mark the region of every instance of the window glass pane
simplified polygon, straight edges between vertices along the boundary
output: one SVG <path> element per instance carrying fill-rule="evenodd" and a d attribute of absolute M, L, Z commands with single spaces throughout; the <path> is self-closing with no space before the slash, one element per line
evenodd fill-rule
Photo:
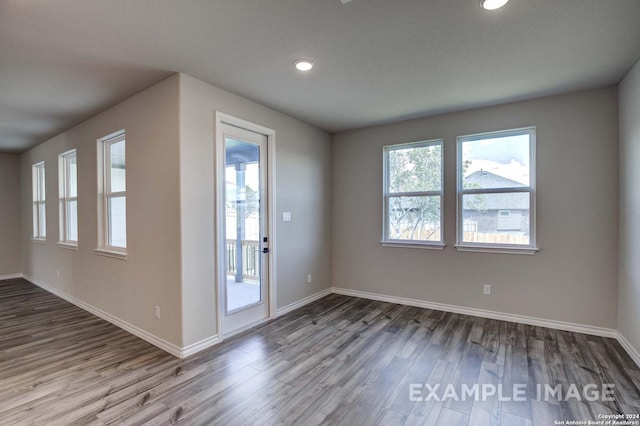
<path fill-rule="evenodd" d="M 39 232 L 38 236 L 41 237 L 45 237 L 46 235 L 46 210 L 45 203 L 43 202 L 38 204 L 39 223 L 38 224 L 39 228 Z"/>
<path fill-rule="evenodd" d="M 38 228 L 39 224 L 38 213 L 38 204 L 34 202 L 33 207 L 33 237 L 36 238 L 39 236 Z"/>
<path fill-rule="evenodd" d="M 388 151 L 389 193 L 428 191 L 440 191 L 442 173 L 441 168 L 442 148 L 441 144 L 419 147 L 410 147 L 399 149 L 392 149 Z"/>
<path fill-rule="evenodd" d="M 125 140 L 110 144 L 110 156 L 109 160 L 111 181 L 110 183 L 111 192 L 120 192 L 126 190 L 126 172 L 125 149 Z"/>
<path fill-rule="evenodd" d="M 501 193 L 469 194 L 463 195 L 463 209 L 462 213 L 463 223 L 463 242 L 472 243 L 505 244 L 511 244 L 530 245 L 530 195 L 527 191 L 517 193 Z"/>
<path fill-rule="evenodd" d="M 126 248 L 126 197 L 123 196 L 119 197 L 108 198 L 108 209 L 109 231 L 108 233 L 109 245 L 115 247 Z"/>
<path fill-rule="evenodd" d="M 37 166 L 33 166 L 32 169 L 32 199 L 34 202 L 38 201 L 38 197 L 39 197 L 38 193 L 39 189 L 38 187 L 39 183 L 39 169 Z"/>
<path fill-rule="evenodd" d="M 529 133 L 514 136 L 492 137 L 482 139 L 462 142 L 462 163 L 463 189 L 482 189 L 516 187 L 528 187 L 530 184 Z"/>
<path fill-rule="evenodd" d="M 38 165 L 38 188 L 39 186 L 38 193 L 39 199 L 40 201 L 44 201 L 46 199 L 45 194 L 45 172 L 44 165 L 40 165 L 39 167 Z"/>
<path fill-rule="evenodd" d="M 77 162 L 76 153 L 69 155 L 68 162 L 68 176 L 67 174 L 69 180 L 68 185 L 68 189 L 69 193 L 67 195 L 68 197 L 73 198 L 77 197 Z"/>
<path fill-rule="evenodd" d="M 67 232 L 66 239 L 68 241 L 78 241 L 77 215 L 77 201 L 67 201 L 67 210 L 66 208 L 67 216 L 67 224 L 66 228 Z"/>
<path fill-rule="evenodd" d="M 440 196 L 417 196 L 415 197 L 389 197 L 388 214 L 388 238 L 394 240 L 425 241 L 441 241 L 440 219 L 441 209 L 441 205 Z"/>

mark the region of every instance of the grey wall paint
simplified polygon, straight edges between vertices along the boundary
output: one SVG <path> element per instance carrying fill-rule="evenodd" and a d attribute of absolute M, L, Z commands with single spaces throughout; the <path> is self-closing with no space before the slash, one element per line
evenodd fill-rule
<path fill-rule="evenodd" d="M 185 346 L 215 334 L 214 153 L 216 110 L 277 130 L 277 164 L 278 308 L 334 285 L 340 287 L 613 328 L 616 324 L 617 239 L 617 163 L 617 91 L 607 88 L 403 122 L 337 134 L 332 141 L 328 134 L 277 112 L 187 76 L 178 74 L 20 156 L 22 272 L 175 344 Z M 456 135 L 529 126 L 538 126 L 538 240 L 541 251 L 534 256 L 522 256 L 456 252 L 452 246 L 455 238 L 455 139 Z M 445 240 L 449 246 L 442 252 L 380 246 L 381 214 L 381 154 L 383 145 L 443 137 L 445 141 Z M 630 163 L 639 156 L 637 124 L 639 73 L 637 66 L 622 84 L 620 128 L 622 143 L 620 248 L 625 255 L 620 258 L 620 303 L 619 328 L 638 347 L 637 315 L 632 301 L 638 301 L 638 272 L 628 267 L 639 248 L 632 216 L 639 204 L 633 192 L 640 180 Z M 127 262 L 96 256 L 96 139 L 122 128 L 127 128 L 130 249 Z M 80 250 L 76 252 L 57 247 L 58 220 L 57 195 L 57 154 L 76 147 L 79 160 Z M 31 242 L 31 164 L 46 160 L 48 241 L 44 245 Z M 484 282 L 494 284 L 494 296 L 481 295 Z M 162 305 L 162 320 L 153 319 L 153 305 Z M 293 212 L 293 222 L 283 223 L 280 219 L 283 211 Z M 313 285 L 306 284 L 306 273 L 314 274 Z"/>
<path fill-rule="evenodd" d="M 292 211 L 294 221 L 276 225 L 278 306 L 283 307 L 331 286 L 330 136 L 326 133 L 275 111 L 184 75 L 177 74 L 19 156 L 21 185 L 14 182 L 13 188 L 20 187 L 22 263 L 15 272 L 21 272 L 177 346 L 186 346 L 216 334 L 215 280 L 214 185 L 215 110 L 219 110 L 276 130 L 277 139 L 276 214 L 280 217 L 283 210 Z M 119 129 L 127 129 L 127 213 L 128 259 L 124 261 L 96 255 L 93 250 L 97 247 L 97 193 L 96 140 Z M 79 173 L 79 251 L 58 248 L 58 154 L 73 148 L 77 148 Z M 31 165 L 44 160 L 46 164 L 47 194 L 47 243 L 31 242 Z M 154 317 L 154 305 L 161 306 L 161 320 Z M 307 273 L 313 274 L 313 284 L 307 284 Z"/>
<path fill-rule="evenodd" d="M 16 155 L 0 154 L 0 276 L 19 273 L 21 272 L 20 233 L 20 210 L 19 157 Z"/>
<path fill-rule="evenodd" d="M 640 352 L 640 262 L 640 222 L 640 169 L 637 165 L 640 161 L 640 62 L 638 62 L 621 83 L 619 91 L 620 178 L 620 228 L 618 310 L 618 329 L 635 348 Z"/>
<path fill-rule="evenodd" d="M 618 196 L 617 191 L 617 92 L 614 87 L 455 113 L 341 133 L 334 136 L 332 153 L 333 181 L 333 286 L 390 295 L 610 328 L 616 327 L 617 235 Z M 456 229 L 456 136 L 491 131 L 518 128 L 537 125 L 537 218 L 539 251 L 535 256 L 458 252 L 454 248 Z M 445 173 L 445 251 L 439 251 L 381 246 L 382 206 L 382 149 L 383 145 L 444 137 Z M 493 284 L 493 296 L 483 296 L 481 286 L 486 283 Z"/>
<path fill-rule="evenodd" d="M 169 78 L 21 155 L 22 272 L 101 310 L 176 345 L 181 344 L 179 174 L 178 75 Z M 97 247 L 97 139 L 122 129 L 126 129 L 127 179 L 127 221 L 128 257 L 126 261 L 96 255 L 93 250 Z M 76 147 L 78 160 L 79 250 L 74 251 L 58 247 L 58 154 Z M 47 244 L 31 242 L 31 165 L 44 159 L 46 170 L 47 222 Z M 161 306 L 161 320 L 154 317 L 154 305 Z"/>
<path fill-rule="evenodd" d="M 276 211 L 270 213 L 276 215 L 277 291 L 277 307 L 284 307 L 331 286 L 331 192 L 330 178 L 331 145 L 329 134 L 285 115 L 185 75 L 180 75 L 180 145 L 182 220 L 182 263 L 184 328 L 184 346 L 192 344 L 216 334 L 215 275 L 215 193 L 214 189 L 215 157 L 215 112 L 219 111 L 274 130 L 276 134 Z M 283 210 L 292 212 L 292 222 L 281 221 Z M 307 284 L 307 276 L 310 272 L 313 277 L 312 285 Z"/>

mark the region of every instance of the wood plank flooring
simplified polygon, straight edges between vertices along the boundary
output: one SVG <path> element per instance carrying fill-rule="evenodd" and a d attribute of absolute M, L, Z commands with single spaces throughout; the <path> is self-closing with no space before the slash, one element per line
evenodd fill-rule
<path fill-rule="evenodd" d="M 342 296 L 332 295 L 182 361 L 110 324 L 22 280 L 0 281 L 0 425 L 132 424 L 257 425 L 289 424 L 402 425 L 552 425 L 555 420 L 597 420 L 599 414 L 640 413 L 640 371 L 616 340 Z M 477 401 L 472 398 L 430 398 L 424 385 L 460 388 L 478 383 L 496 387 L 501 384 L 510 396 L 513 385 L 524 384 L 527 395 L 524 401 L 510 401 L 496 396 Z M 614 402 L 535 397 L 537 384 L 569 386 L 615 384 Z M 410 384 L 423 385 L 418 401 L 410 399 Z"/>

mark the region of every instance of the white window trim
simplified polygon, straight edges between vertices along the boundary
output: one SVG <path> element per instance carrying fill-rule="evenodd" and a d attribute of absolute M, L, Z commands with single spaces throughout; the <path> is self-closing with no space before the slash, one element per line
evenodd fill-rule
<path fill-rule="evenodd" d="M 78 199 L 77 194 L 77 178 L 76 181 L 76 197 L 70 197 L 70 179 L 69 172 L 70 174 L 69 160 L 73 154 L 76 159 L 76 177 L 77 175 L 77 153 L 76 148 L 62 153 L 58 157 L 59 187 L 59 240 L 57 245 L 62 248 L 77 249 L 78 245 L 78 241 L 71 240 L 67 239 L 68 215 L 68 204 L 74 201 L 77 203 Z"/>
<path fill-rule="evenodd" d="M 444 139 L 434 139 L 432 140 L 418 141 L 414 142 L 388 145 L 383 147 L 383 217 L 382 238 L 380 242 L 381 246 L 392 247 L 413 248 L 442 250 L 445 248 L 444 239 Z M 425 191 L 398 193 L 389 194 L 389 173 L 388 160 L 390 151 L 409 148 L 415 148 L 431 146 L 439 145 L 441 149 L 441 187 L 439 191 Z M 392 239 L 388 238 L 389 224 L 388 199 L 392 197 L 413 196 L 440 196 L 440 241 L 418 240 L 404 240 Z"/>
<path fill-rule="evenodd" d="M 434 242 L 415 242 L 399 240 L 393 240 L 387 241 L 381 240 L 380 243 L 383 246 L 388 247 L 411 248 L 417 249 L 440 250 L 444 250 L 446 246 L 445 244 Z"/>
<path fill-rule="evenodd" d="M 127 248 L 118 247 L 109 245 L 109 228 L 108 205 L 108 199 L 116 197 L 126 197 L 126 191 L 110 192 L 110 167 L 107 167 L 106 161 L 110 157 L 108 151 L 111 145 L 118 142 L 126 141 L 125 130 L 120 130 L 98 140 L 97 145 L 98 183 L 98 248 L 94 249 L 95 254 L 119 259 L 123 260 L 127 260 Z"/>
<path fill-rule="evenodd" d="M 122 260 L 126 260 L 128 256 L 126 252 L 120 251 L 116 251 L 108 249 L 96 248 L 95 250 L 94 248 L 94 253 L 101 256 L 114 258 Z"/>
<path fill-rule="evenodd" d="M 78 246 L 77 244 L 73 244 L 62 242 L 57 242 L 56 245 L 61 248 L 71 250 L 77 251 L 78 250 Z"/>
<path fill-rule="evenodd" d="M 462 252 L 469 252 L 492 253 L 508 254 L 523 255 L 533 255 L 539 251 L 539 248 L 517 247 L 513 246 L 489 245 L 475 245 L 467 244 L 465 245 L 455 245 L 457 251 Z"/>
<path fill-rule="evenodd" d="M 536 242 L 536 126 L 523 128 L 467 135 L 457 137 L 457 204 L 456 249 L 461 252 L 477 252 L 532 255 L 539 251 Z M 462 162 L 462 143 L 470 141 L 498 137 L 526 134 L 529 133 L 530 184 L 528 188 L 517 187 L 510 188 L 464 189 L 462 175 L 463 171 Z M 530 239 L 528 245 L 509 244 L 471 243 L 462 242 L 463 232 L 462 196 L 466 194 L 501 193 L 511 193 L 513 192 L 529 192 L 530 200 L 529 227 Z"/>
<path fill-rule="evenodd" d="M 46 169 L 44 160 L 32 165 L 32 242 L 46 243 Z M 40 229 L 40 204 L 44 205 L 45 213 L 45 218 L 44 229 Z M 40 169 L 44 175 L 43 177 L 43 188 L 40 188 Z M 41 189 L 43 193 L 40 193 Z"/>

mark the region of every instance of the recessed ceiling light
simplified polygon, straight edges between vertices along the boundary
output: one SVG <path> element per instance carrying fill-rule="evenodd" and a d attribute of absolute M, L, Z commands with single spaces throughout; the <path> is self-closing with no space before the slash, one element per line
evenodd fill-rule
<path fill-rule="evenodd" d="M 309 71 L 314 67 L 314 63 L 312 61 L 304 59 L 301 59 L 294 62 L 294 67 L 299 71 L 305 72 Z"/>
<path fill-rule="evenodd" d="M 495 10 L 500 8 L 504 6 L 510 0 L 481 0 L 480 4 L 483 9 L 488 10 Z"/>

